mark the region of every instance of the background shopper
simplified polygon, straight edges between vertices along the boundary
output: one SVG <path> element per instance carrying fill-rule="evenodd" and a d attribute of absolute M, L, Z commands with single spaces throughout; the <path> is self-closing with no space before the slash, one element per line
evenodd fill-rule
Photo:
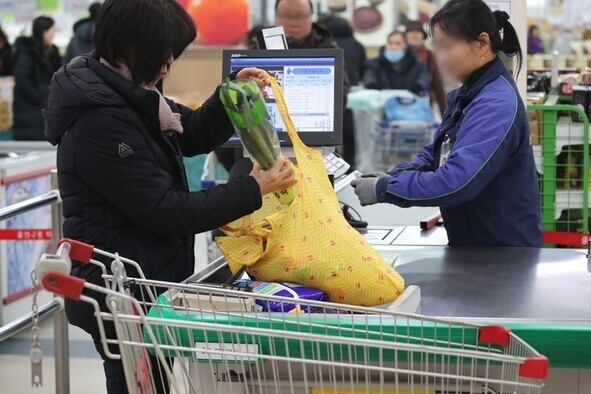
<path fill-rule="evenodd" d="M 413 48 L 408 45 L 405 35 L 401 32 L 395 31 L 388 36 L 386 46 L 381 49 L 379 57 L 368 61 L 366 67 L 365 73 L 363 81 L 366 88 L 371 89 L 389 89 L 408 90 L 418 95 L 423 95 L 429 92 L 431 84 L 431 78 L 425 64 L 419 59 L 416 56 Z"/>
<path fill-rule="evenodd" d="M 15 82 L 13 108 L 13 127 L 15 140 L 44 140 L 44 124 L 41 110 L 47 106 L 48 90 L 53 75 L 61 65 L 61 59 L 58 49 L 53 43 L 55 32 L 55 22 L 52 18 L 41 16 L 34 19 L 32 29 L 32 37 L 20 37 L 15 41 L 14 72 Z"/>
<path fill-rule="evenodd" d="M 13 51 L 7 36 L 0 26 L 0 77 L 10 76 L 13 75 Z"/>
<path fill-rule="evenodd" d="M 80 20 L 74 24 L 73 29 L 74 34 L 68 45 L 64 61 L 66 63 L 73 59 L 74 57 L 91 52 L 95 48 L 94 43 L 94 39 L 96 20 L 101 8 L 101 3 L 92 3 L 89 8 L 89 17 Z"/>
<path fill-rule="evenodd" d="M 353 35 L 352 27 L 346 19 L 334 16 L 331 16 L 323 21 L 323 25 L 331 34 L 338 46 L 344 50 L 344 66 L 351 86 L 355 86 L 360 84 L 362 80 L 366 61 L 367 60 L 365 48 Z"/>

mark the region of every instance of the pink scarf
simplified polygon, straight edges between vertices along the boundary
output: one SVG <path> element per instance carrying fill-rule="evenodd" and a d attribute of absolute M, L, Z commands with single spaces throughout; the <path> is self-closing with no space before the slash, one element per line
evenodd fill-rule
<path fill-rule="evenodd" d="M 170 136 L 175 132 L 183 134 L 183 127 L 181 121 L 181 115 L 172 111 L 172 110 L 162 95 L 156 88 L 155 86 L 150 87 L 144 84 L 140 86 L 147 90 L 156 91 L 159 95 L 160 102 L 159 105 L 159 118 L 161 131 Z M 125 80 L 132 81 L 132 76 L 131 72 L 127 66 L 123 64 L 118 64 L 118 67 L 115 67 L 102 58 L 100 58 L 100 63 L 116 73 Z"/>

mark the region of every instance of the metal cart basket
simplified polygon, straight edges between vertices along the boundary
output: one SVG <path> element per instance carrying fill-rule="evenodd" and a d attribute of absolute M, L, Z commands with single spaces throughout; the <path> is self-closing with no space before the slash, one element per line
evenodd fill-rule
<path fill-rule="evenodd" d="M 541 393 L 549 361 L 507 329 L 499 326 L 484 326 L 377 309 L 256 294 L 216 285 L 170 283 L 145 279 L 137 263 L 71 240 L 63 240 L 56 255 L 43 257 L 36 270 L 44 288 L 57 294 L 91 304 L 94 308 L 106 354 L 123 362 L 129 391 L 133 393 L 154 393 L 157 387 L 170 385 L 170 391 L 176 393 L 352 393 L 395 393 L 402 394 L 429 393 Z M 103 271 L 104 287 L 89 283 L 56 269 L 55 261 L 71 259 L 100 266 Z M 257 306 L 261 301 L 297 305 L 293 312 L 262 312 Z M 88 296 L 88 291 L 104 296 L 107 308 L 102 309 L 96 299 Z M 101 255 L 113 260 L 109 268 L 90 257 Z M 106 335 L 108 325 L 114 325 L 116 334 L 113 338 Z M 138 272 L 135 278 L 127 277 L 127 272 Z"/>
<path fill-rule="evenodd" d="M 375 124 L 374 145 L 374 165 L 379 167 L 380 170 L 391 170 L 397 163 L 413 161 L 422 150 L 423 147 L 431 142 L 433 138 L 435 129 L 432 123 L 408 121 L 380 121 Z"/>
<path fill-rule="evenodd" d="M 423 147 L 433 140 L 435 125 L 427 122 L 413 121 L 385 121 L 381 120 L 371 113 L 359 110 L 354 112 L 356 136 L 357 162 L 356 167 L 360 172 L 390 171 L 397 163 L 412 161 L 422 151 Z"/>

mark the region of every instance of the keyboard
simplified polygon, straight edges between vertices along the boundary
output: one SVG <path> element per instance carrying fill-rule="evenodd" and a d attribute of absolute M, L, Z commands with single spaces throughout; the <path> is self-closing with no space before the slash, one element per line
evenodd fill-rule
<path fill-rule="evenodd" d="M 351 166 L 344 160 L 335 152 L 333 152 L 328 155 L 324 157 L 324 163 L 329 174 L 334 174 L 334 178 L 337 179 L 345 175 Z"/>

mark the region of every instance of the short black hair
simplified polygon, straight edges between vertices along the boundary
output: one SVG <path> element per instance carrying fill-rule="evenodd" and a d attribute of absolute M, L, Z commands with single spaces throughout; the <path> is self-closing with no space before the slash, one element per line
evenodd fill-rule
<path fill-rule="evenodd" d="M 55 21 L 51 18 L 46 16 L 39 16 L 33 20 L 32 29 L 32 36 L 38 43 L 43 43 L 44 37 L 44 33 L 50 29 L 55 25 Z"/>
<path fill-rule="evenodd" d="M 312 14 L 314 12 L 314 8 L 313 4 L 311 0 L 308 0 Z M 275 7 L 275 12 L 277 12 L 279 4 L 282 0 L 276 0 Z"/>
<path fill-rule="evenodd" d="M 95 35 L 95 44 L 97 55 L 114 66 L 121 62 L 125 63 L 130 69 L 134 84 L 150 83 L 157 79 L 161 69 L 167 62 L 171 56 L 176 59 L 181 55 L 189 44 L 195 40 L 197 33 L 195 24 L 183 7 L 175 0 L 107 0 L 102 7 L 97 20 Z"/>

